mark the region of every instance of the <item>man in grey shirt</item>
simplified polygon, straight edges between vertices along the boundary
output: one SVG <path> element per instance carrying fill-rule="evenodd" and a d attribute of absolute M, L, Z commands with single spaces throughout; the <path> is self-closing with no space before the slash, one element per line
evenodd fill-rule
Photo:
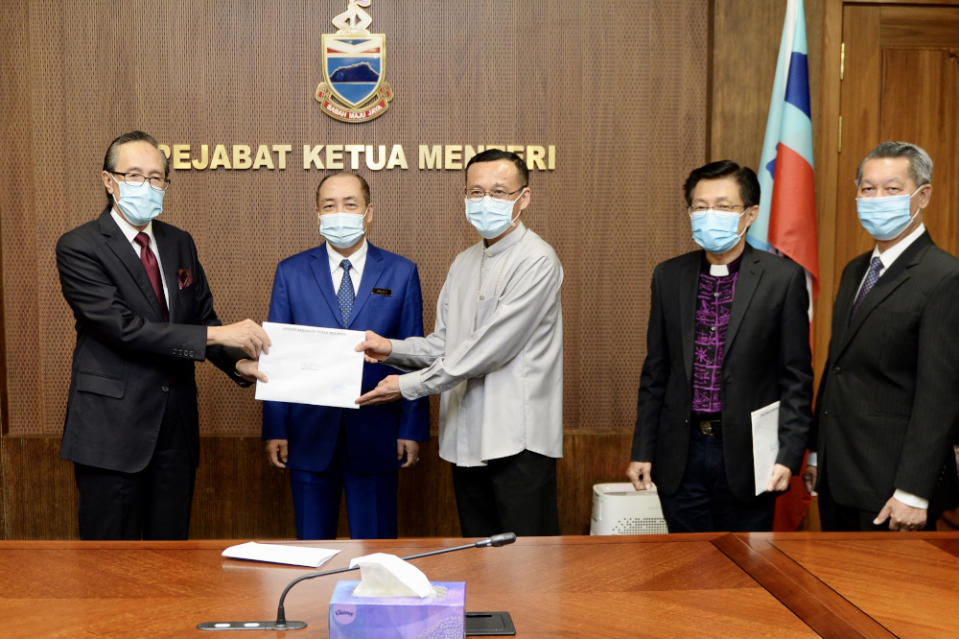
<path fill-rule="evenodd" d="M 370 331 L 357 349 L 364 351 L 368 362 L 383 362 L 411 373 L 385 377 L 376 388 L 357 399 L 358 404 L 367 405 L 440 394 L 439 457 L 451 463 L 462 532 L 463 536 L 487 536 L 508 530 L 521 535 L 559 535 L 556 495 L 555 459 L 562 456 L 562 321 L 560 292 L 564 270 L 551 246 L 517 219 L 531 202 L 528 168 L 517 154 L 490 148 L 473 157 L 466 166 L 465 214 L 483 238 L 454 259 L 438 301 L 435 330 L 428 337 L 388 340 Z"/>

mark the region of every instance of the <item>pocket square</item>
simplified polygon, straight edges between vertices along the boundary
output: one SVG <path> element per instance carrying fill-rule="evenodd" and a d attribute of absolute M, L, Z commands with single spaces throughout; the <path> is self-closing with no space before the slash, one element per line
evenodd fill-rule
<path fill-rule="evenodd" d="M 190 268 L 179 268 L 177 271 L 177 279 L 178 287 L 180 290 L 193 284 L 193 277 L 192 272 Z"/>

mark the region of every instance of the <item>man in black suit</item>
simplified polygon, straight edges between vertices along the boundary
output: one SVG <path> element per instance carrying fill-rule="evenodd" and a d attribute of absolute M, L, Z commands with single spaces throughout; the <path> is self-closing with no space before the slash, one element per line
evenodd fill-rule
<path fill-rule="evenodd" d="M 79 497 L 79 532 L 82 539 L 183 539 L 187 538 L 199 444 L 194 362 L 209 359 L 242 386 L 261 376 L 254 361 L 270 342 L 262 328 L 249 319 L 223 327 L 214 312 L 212 297 L 191 236 L 178 228 L 153 220 L 162 210 L 163 197 L 169 185 L 167 160 L 151 136 L 137 130 L 114 139 L 104 157 L 102 177 L 109 203 L 98 218 L 64 234 L 57 243 L 56 255 L 63 295 L 75 314 L 77 335 L 60 457 L 73 461 Z"/>
<path fill-rule="evenodd" d="M 857 213 L 863 226 L 877 242 L 873 250 L 853 259 L 844 269 L 834 307 L 829 353 L 818 396 L 809 463 L 803 477 L 808 491 L 817 494 L 823 530 L 898 530 L 933 529 L 940 514 L 957 503 L 956 463 L 952 448 L 959 429 L 959 260 L 936 247 L 923 223 L 923 212 L 931 197 L 932 160 L 922 148 L 905 142 L 885 142 L 876 147 L 862 162 L 857 173 Z"/>
<path fill-rule="evenodd" d="M 745 245 L 745 232 L 758 214 L 760 191 L 755 172 L 730 161 L 718 161 L 691 171 L 684 187 L 694 240 L 704 249 L 679 256 L 657 265 L 653 275 L 646 358 L 642 369 L 631 459 L 626 473 L 638 491 L 657 486 L 669 532 L 769 530 L 773 523 L 775 492 L 787 490 L 792 474 L 799 471 L 811 417 L 811 362 L 808 321 L 808 297 L 805 274 L 798 264 Z M 751 412 L 778 401 L 778 453 L 764 492 L 756 497 Z"/>

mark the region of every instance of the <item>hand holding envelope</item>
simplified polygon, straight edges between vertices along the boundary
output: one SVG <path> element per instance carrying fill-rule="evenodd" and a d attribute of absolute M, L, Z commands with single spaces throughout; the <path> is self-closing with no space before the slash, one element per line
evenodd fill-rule
<path fill-rule="evenodd" d="M 269 378 L 269 384 L 258 380 L 255 399 L 357 409 L 356 399 L 361 393 L 364 356 L 354 348 L 365 337 L 363 332 L 330 328 L 264 322 L 263 327 L 273 343 L 269 351 L 260 355 L 259 370 Z"/>
<path fill-rule="evenodd" d="M 792 471 L 786 466 L 776 462 L 779 450 L 778 434 L 779 430 L 779 414 L 780 402 L 776 401 L 751 413 L 755 487 L 755 492 L 757 496 L 765 492 L 781 492 L 788 489 Z"/>
<path fill-rule="evenodd" d="M 355 403 L 360 406 L 373 405 L 387 403 L 402 399 L 399 384 L 399 377 L 395 375 L 389 375 L 381 380 L 375 388 L 358 398 Z M 366 362 L 371 363 L 383 362 L 392 352 L 392 342 L 368 329 L 365 334 L 365 339 L 355 347 L 355 350 L 362 353 Z"/>

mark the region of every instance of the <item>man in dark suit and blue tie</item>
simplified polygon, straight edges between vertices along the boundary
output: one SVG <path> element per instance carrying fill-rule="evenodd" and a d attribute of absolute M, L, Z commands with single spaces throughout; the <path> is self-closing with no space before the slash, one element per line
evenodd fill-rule
<path fill-rule="evenodd" d="M 808 326 L 808 297 L 804 270 L 794 262 L 747 246 L 744 234 L 757 215 L 760 192 L 755 172 L 730 161 L 716 161 L 692 171 L 684 186 L 693 238 L 703 249 L 664 261 L 654 269 L 646 355 L 641 376 L 632 453 L 627 475 L 638 490 L 657 486 L 669 532 L 743 531 L 770 530 L 773 521 L 775 492 L 786 490 L 793 473 L 799 472 L 811 417 L 812 376 Z M 778 451 L 771 476 L 754 478 L 751 412 L 778 401 Z M 757 479 L 766 491 L 755 496 Z"/>
<path fill-rule="evenodd" d="M 809 491 L 817 495 L 823 530 L 897 530 L 934 529 L 939 514 L 959 503 L 953 446 L 959 431 L 959 260 L 935 246 L 922 220 L 931 197 L 932 160 L 922 148 L 906 142 L 886 142 L 877 146 L 861 163 L 857 175 L 857 212 L 860 222 L 876 241 L 874 249 L 853 259 L 844 269 L 835 301 L 829 352 L 819 390 L 809 463 L 803 477 Z M 955 211 L 954 202 L 943 210 Z"/>
<path fill-rule="evenodd" d="M 190 234 L 158 220 L 169 184 L 168 163 L 153 137 L 138 130 L 116 137 L 105 154 L 101 176 L 109 202 L 98 218 L 64 234 L 57 243 L 56 257 L 63 294 L 75 315 L 77 335 L 61 451 L 61 457 L 73 461 L 79 497 L 79 532 L 82 539 L 185 539 L 188 533 L 196 467 L 200 455 L 194 362 L 208 359 L 242 386 L 261 376 L 253 361 L 270 342 L 264 330 L 250 319 L 223 327 L 214 310 L 212 295 Z"/>
<path fill-rule="evenodd" d="M 397 536 L 397 469 L 409 467 L 418 462 L 419 441 L 427 440 L 429 432 L 429 406 L 426 399 L 352 409 L 277 402 L 264 402 L 263 434 L 270 463 L 290 471 L 297 537 L 305 540 L 336 537 L 340 492 L 344 490 L 351 538 L 389 538 Z M 359 174 L 339 173 L 326 176 L 319 184 L 316 195 L 319 230 L 327 242 L 282 261 L 277 267 L 269 313 L 270 322 L 374 331 L 398 339 L 423 335 L 421 293 L 417 267 L 412 261 L 374 246 L 364 238 L 374 215 L 369 186 Z M 387 366 L 367 364 L 364 368 L 362 390 L 368 392 L 392 371 Z"/>

